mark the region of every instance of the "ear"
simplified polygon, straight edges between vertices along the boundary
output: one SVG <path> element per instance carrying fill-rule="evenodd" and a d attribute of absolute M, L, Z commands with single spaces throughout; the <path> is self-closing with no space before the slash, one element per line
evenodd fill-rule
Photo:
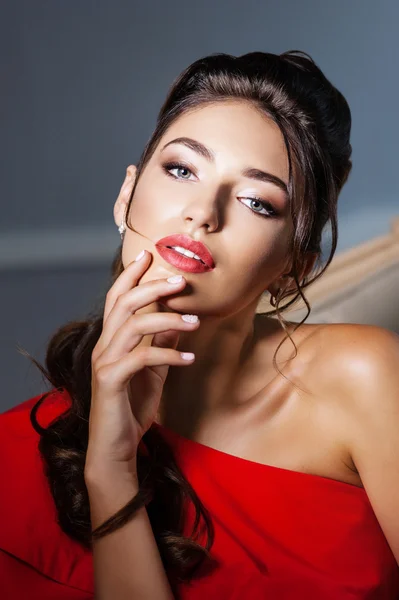
<path fill-rule="evenodd" d="M 115 223 L 118 227 L 120 226 L 127 207 L 136 178 L 137 169 L 135 165 L 129 165 L 127 168 L 126 175 L 121 187 L 119 194 L 114 206 L 114 217 Z"/>
<path fill-rule="evenodd" d="M 272 295 L 276 295 L 278 289 L 282 287 L 287 290 L 291 288 L 294 292 L 296 289 L 296 285 L 291 276 L 291 265 L 280 275 L 278 279 L 273 282 L 267 289 Z M 301 267 L 299 268 L 298 275 L 298 280 L 301 281 L 311 272 L 317 259 L 318 254 L 313 252 L 307 252 L 304 256 Z"/>

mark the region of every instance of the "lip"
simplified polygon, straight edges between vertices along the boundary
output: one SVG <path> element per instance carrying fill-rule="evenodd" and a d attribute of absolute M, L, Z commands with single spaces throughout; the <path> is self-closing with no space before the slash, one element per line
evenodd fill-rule
<path fill-rule="evenodd" d="M 168 256 L 170 252 L 177 256 L 187 260 L 191 263 L 194 262 L 200 267 L 206 267 L 200 270 L 212 270 L 215 266 L 215 264 L 211 253 L 203 243 L 192 239 L 188 236 L 183 234 L 175 234 L 177 235 L 172 235 L 162 238 L 156 242 L 155 246 L 159 253 L 161 251 L 165 258 L 166 255 L 164 250 L 169 250 Z M 198 255 L 205 264 L 201 263 L 195 259 L 192 259 L 179 254 L 167 247 L 169 246 L 180 246 Z"/>
<path fill-rule="evenodd" d="M 208 272 L 211 270 L 204 263 L 196 259 L 187 257 L 179 253 L 172 249 L 168 248 L 164 246 L 156 246 L 156 249 L 159 254 L 164 260 L 178 269 L 186 272 L 195 273 L 201 273 Z"/>

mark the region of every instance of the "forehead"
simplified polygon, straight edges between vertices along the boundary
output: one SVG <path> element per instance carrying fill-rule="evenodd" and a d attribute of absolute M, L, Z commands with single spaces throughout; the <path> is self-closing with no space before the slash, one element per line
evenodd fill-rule
<path fill-rule="evenodd" d="M 261 168 L 266 166 L 286 181 L 288 180 L 288 157 L 283 136 L 277 124 L 268 116 L 246 101 L 227 100 L 211 104 L 202 105 L 186 112 L 175 120 L 171 125 L 160 141 L 159 148 L 175 138 L 183 136 L 194 138 L 210 148 L 216 154 L 216 160 L 228 157 L 234 158 L 249 165 Z M 178 149 L 179 145 L 170 145 L 170 149 Z"/>

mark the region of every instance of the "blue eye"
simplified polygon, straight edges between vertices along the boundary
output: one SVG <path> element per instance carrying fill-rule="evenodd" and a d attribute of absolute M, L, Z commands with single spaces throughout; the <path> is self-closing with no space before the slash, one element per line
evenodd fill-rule
<path fill-rule="evenodd" d="M 263 217 L 269 218 L 277 216 L 276 212 L 271 204 L 257 197 L 248 197 L 243 199 L 258 204 L 258 207 L 254 209 L 249 207 L 252 212 L 259 215 Z M 186 177 L 181 177 L 174 175 L 170 172 L 172 169 L 183 170 L 187 171 L 188 173 L 193 174 L 192 170 L 184 164 L 175 162 L 170 162 L 172 163 L 167 163 L 162 166 L 166 174 L 171 177 L 175 179 L 184 180 L 190 180 Z M 260 213 L 260 210 L 265 211 Z"/>
<path fill-rule="evenodd" d="M 176 179 L 187 179 L 187 177 L 178 177 L 174 175 L 172 175 L 169 171 L 173 169 L 184 170 L 188 171 L 189 173 L 193 173 L 192 172 L 188 167 L 183 164 L 179 163 L 168 163 L 163 165 L 163 169 L 165 170 L 166 174 Z"/>
<path fill-rule="evenodd" d="M 254 209 L 250 209 L 257 214 L 261 215 L 259 216 L 272 217 L 277 216 L 277 214 L 270 203 L 264 201 L 260 198 L 256 197 L 246 197 L 248 198 L 244 198 L 244 200 L 249 200 L 249 201 L 257 204 L 259 206 Z M 259 208 L 266 212 L 260 212 Z"/>

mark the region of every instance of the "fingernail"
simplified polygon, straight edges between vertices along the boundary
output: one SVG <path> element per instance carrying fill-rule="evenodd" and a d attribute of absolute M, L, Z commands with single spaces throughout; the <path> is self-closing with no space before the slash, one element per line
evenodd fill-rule
<path fill-rule="evenodd" d="M 145 254 L 145 252 L 143 249 L 137 256 L 135 260 L 135 262 L 136 262 L 143 258 Z"/>
<path fill-rule="evenodd" d="M 185 322 L 192 323 L 197 323 L 198 321 L 198 317 L 197 315 L 185 314 L 183 316 L 182 314 L 182 318 Z"/>
<path fill-rule="evenodd" d="M 174 275 L 176 276 L 172 276 L 167 279 L 168 282 L 174 284 L 180 283 L 183 279 L 183 276 L 179 275 Z"/>
<path fill-rule="evenodd" d="M 185 360 L 191 360 L 195 358 L 195 354 L 194 353 L 186 352 L 181 352 L 181 357 Z"/>

